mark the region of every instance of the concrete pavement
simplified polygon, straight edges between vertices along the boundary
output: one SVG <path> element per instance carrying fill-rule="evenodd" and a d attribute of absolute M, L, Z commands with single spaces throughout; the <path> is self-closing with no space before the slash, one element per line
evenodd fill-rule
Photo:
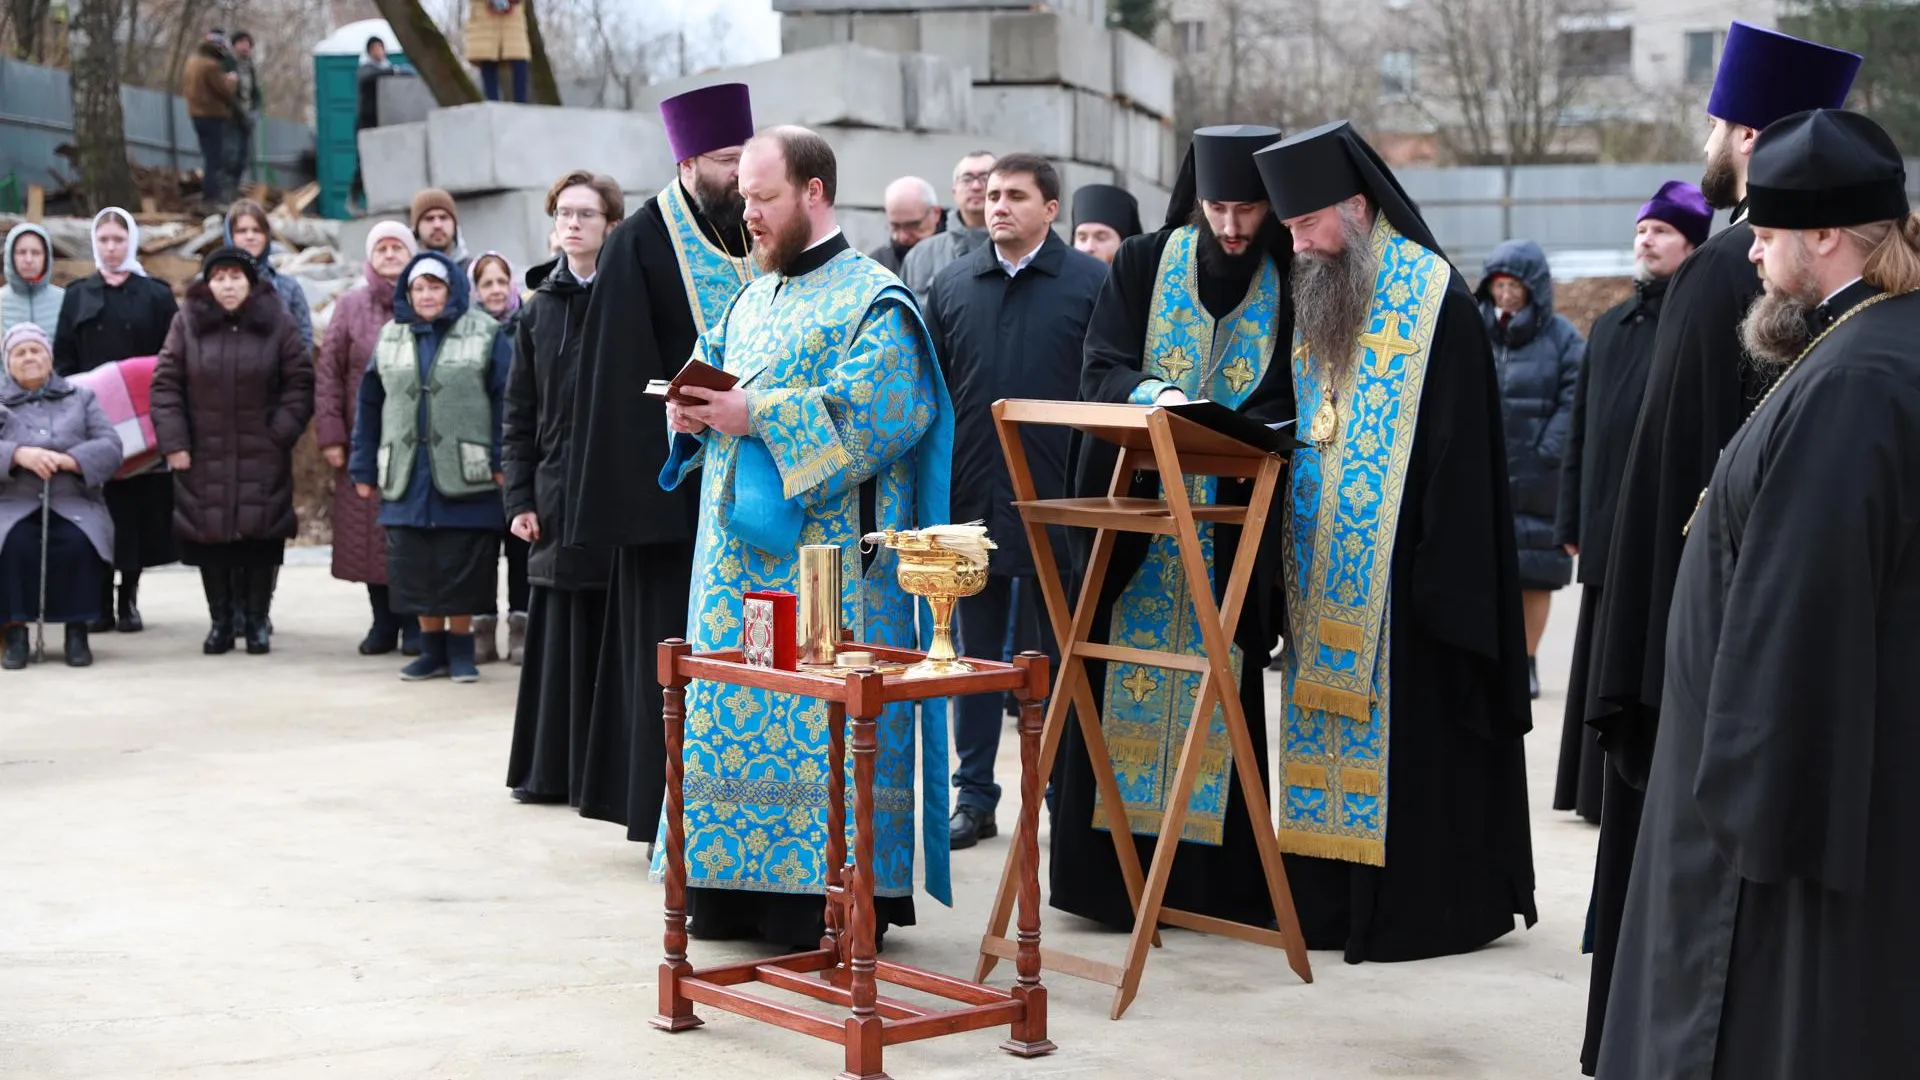
<path fill-rule="evenodd" d="M 310 565 L 284 570 L 272 657 L 200 656 L 205 617 L 195 574 L 154 571 L 142 590 L 148 633 L 96 638 L 97 667 L 0 673 L 0 1076 L 25 1080 L 237 1080 L 687 1077 L 821 1078 L 842 1068 L 836 1047 L 710 1010 L 706 1027 L 674 1037 L 652 1030 L 663 899 L 619 829 L 558 808 L 516 805 L 503 786 L 517 669 L 490 665 L 478 685 L 400 684 L 397 659 L 354 655 L 367 616 L 363 592 Z M 1540 924 L 1472 955 L 1413 964 L 1345 966 L 1336 953 L 1312 953 L 1316 983 L 1299 984 L 1276 951 L 1169 929 L 1149 962 L 1139 999 L 1121 1022 L 1107 1020 L 1110 990 L 1064 977 L 1049 978 L 1055 1055 L 1023 1063 L 993 1049 L 1001 1036 L 985 1031 L 889 1049 L 888 1073 L 903 1080 L 1100 1077 L 1411 1077 L 1536 1080 L 1575 1077 L 1589 962 L 1578 954 L 1596 831 L 1548 807 L 1578 590 L 1559 593 L 1540 668 L 1547 687 L 1528 743 Z M 1008 840 L 1003 836 L 955 856 L 956 909 L 920 899 L 920 926 L 889 936 L 891 958 L 967 975 Z M 1055 946 L 1117 960 L 1125 940 L 1048 909 L 1042 933 Z M 695 966 L 753 955 L 747 947 L 694 943 Z"/>

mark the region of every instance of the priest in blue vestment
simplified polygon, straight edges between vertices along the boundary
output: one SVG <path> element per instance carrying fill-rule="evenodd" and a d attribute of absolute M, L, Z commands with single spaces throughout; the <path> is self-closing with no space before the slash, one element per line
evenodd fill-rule
<path fill-rule="evenodd" d="M 1286 592 L 1277 774 L 1280 842 L 1308 948 L 1342 950 L 1347 962 L 1409 960 L 1470 951 L 1535 918 L 1523 744 L 1530 722 L 1517 564 L 1492 351 L 1471 295 L 1413 204 L 1377 155 L 1344 120 L 1296 135 L 1254 154 L 1275 211 L 1292 238 L 1290 358 L 1299 437 L 1310 445 L 1294 453 L 1279 520 Z"/>
<path fill-rule="evenodd" d="M 762 272 L 700 338 L 694 356 L 739 378 L 734 390 L 687 389 L 705 404 L 667 406 L 674 447 L 659 480 L 674 489 L 699 469 L 701 497 L 686 634 L 696 652 L 739 647 L 742 594 L 758 590 L 798 591 L 797 546 L 831 544 L 842 549 L 842 623 L 859 641 L 909 647 L 916 643 L 915 601 L 898 587 L 892 551 L 862 552 L 861 536 L 874 531 L 946 523 L 953 428 L 950 401 L 914 298 L 893 274 L 851 247 L 835 223 L 836 161 L 826 140 L 803 128 L 779 126 L 749 141 L 740 159 L 739 184 L 755 258 Z M 708 940 L 742 937 L 811 949 L 823 933 L 829 733 L 824 703 L 788 695 L 697 681 L 689 688 L 684 753 L 686 850 L 692 935 Z M 913 923 L 916 756 L 929 895 L 950 904 L 946 807 L 949 752 L 942 703 L 892 706 L 881 715 L 875 777 L 875 870 L 877 929 Z M 662 842 L 652 870 L 664 875 Z"/>
<path fill-rule="evenodd" d="M 1196 130 L 1160 229 L 1121 242 L 1089 323 L 1080 384 L 1083 400 L 1144 405 L 1206 398 L 1268 423 L 1292 416 L 1291 380 L 1285 360 L 1291 325 L 1285 293 L 1288 258 L 1284 232 L 1271 214 L 1252 155 L 1282 135 L 1271 126 L 1229 125 Z M 1086 663 L 1101 715 L 1102 730 L 1141 863 L 1150 864 L 1192 713 L 1200 675 L 1127 663 Z M 1165 896 L 1167 907 L 1255 925 L 1271 924 L 1274 913 L 1238 778 L 1234 777 L 1223 711 L 1216 706 Z M 1095 635 L 1112 644 L 1201 656 L 1203 645 L 1189 589 L 1210 586 L 1218 597 L 1238 547 L 1239 528 L 1201 524 L 1200 533 L 1212 574 L 1209 583 L 1189 582 L 1171 537 L 1122 536 L 1115 545 L 1094 618 Z M 1062 733 L 1051 834 L 1051 905 L 1118 928 L 1132 927 L 1133 914 L 1085 742 L 1076 723 Z M 1252 587 L 1233 637 L 1232 664 L 1256 757 L 1266 770 L 1264 666 L 1274 641 L 1275 615 L 1266 586 Z M 1115 463 L 1110 444 L 1083 442 L 1074 482 L 1077 496 L 1106 495 Z M 1205 479 L 1192 492 L 1197 502 L 1246 502 L 1246 483 Z M 1271 528 L 1253 580 L 1271 583 L 1277 574 Z M 1131 495 L 1160 498 L 1158 476 L 1136 476 Z M 1087 531 L 1074 534 L 1083 573 Z"/>

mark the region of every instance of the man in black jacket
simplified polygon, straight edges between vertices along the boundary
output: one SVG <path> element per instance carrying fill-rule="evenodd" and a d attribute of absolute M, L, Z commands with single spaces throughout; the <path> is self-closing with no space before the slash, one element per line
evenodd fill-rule
<path fill-rule="evenodd" d="M 569 514 L 566 468 L 573 446 L 574 400 L 585 320 L 600 253 L 610 231 L 624 218 L 624 197 L 616 180 L 577 169 L 562 177 L 550 190 L 547 203 L 562 256 L 529 269 L 525 280 L 532 292 L 519 311 L 506 399 L 503 447 L 505 509 L 513 535 L 531 545 L 527 571 L 532 593 L 507 782 L 520 802 L 579 802 L 586 743 L 572 734 L 587 731 L 606 609 L 606 588 L 612 562 L 610 548 L 565 546 L 562 539 Z"/>
<path fill-rule="evenodd" d="M 1596 732 L 1586 727 L 1593 622 L 1600 603 L 1617 500 L 1628 448 L 1645 391 L 1658 321 L 1670 278 L 1710 231 L 1712 212 L 1698 186 L 1678 180 L 1666 182 L 1640 212 L 1634 236 L 1634 296 L 1596 317 L 1578 377 L 1563 463 L 1554 541 L 1578 559 L 1578 579 L 1583 587 L 1553 805 L 1556 810 L 1574 810 L 1591 822 L 1599 822 L 1603 757 Z"/>
<path fill-rule="evenodd" d="M 985 520 L 997 545 L 985 590 L 960 602 L 961 632 L 969 654 L 1001 660 L 1015 641 L 1043 641 L 1050 655 L 1055 652 L 1033 579 L 1033 563 L 993 423 L 990 405 L 1003 397 L 1076 400 L 1085 330 L 1107 269 L 1104 263 L 1069 247 L 1051 228 L 1059 211 L 1060 183 L 1057 171 L 1044 157 L 1011 153 L 994 162 L 987 185 L 986 218 L 990 241 L 952 263 L 936 277 L 925 298 L 925 314 L 952 397 L 955 415 L 952 520 Z M 964 697 L 958 705 L 955 740 L 961 763 L 952 780 L 959 791 L 950 827 L 952 848 L 964 848 L 997 834 L 994 815 L 1001 790 L 992 777 L 1002 726 L 1000 694 Z M 1064 431 L 1027 434 L 1026 451 L 1040 498 L 1058 498 L 1067 492 L 1067 439 Z"/>

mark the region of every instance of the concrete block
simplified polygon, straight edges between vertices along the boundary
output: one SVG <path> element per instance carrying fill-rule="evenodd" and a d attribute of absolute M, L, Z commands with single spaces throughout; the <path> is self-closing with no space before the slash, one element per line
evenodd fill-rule
<path fill-rule="evenodd" d="M 884 209 L 836 206 L 836 221 L 852 247 L 864 253 L 872 250 L 889 241 L 890 236 Z"/>
<path fill-rule="evenodd" d="M 865 126 L 898 129 L 907 126 L 906 95 L 901 54 L 852 43 L 841 43 L 789 54 L 761 63 L 717 70 L 648 86 L 641 90 L 637 107 L 654 116 L 661 100 L 698 88 L 726 82 L 740 82 L 749 85 L 756 125 L 798 124 L 810 127 L 829 125 Z"/>
<path fill-rule="evenodd" d="M 973 92 L 970 69 L 947 58 L 922 52 L 901 54 L 900 61 L 905 97 L 905 126 L 915 131 L 966 132 L 974 129 Z"/>
<path fill-rule="evenodd" d="M 421 78 L 389 77 L 376 80 L 376 116 L 380 126 L 422 122 L 433 109 L 437 108 L 437 102 Z"/>
<path fill-rule="evenodd" d="M 1128 31 L 1115 29 L 1110 31 L 1113 53 L 1113 92 L 1116 97 L 1160 118 L 1172 118 L 1174 111 L 1174 85 L 1177 67 L 1174 59 Z"/>
<path fill-rule="evenodd" d="M 1144 178 L 1159 179 L 1163 174 L 1162 156 L 1165 151 L 1164 142 L 1171 137 L 1171 124 L 1136 110 L 1121 108 L 1125 116 L 1126 133 L 1124 158 L 1116 163 L 1126 170 Z M 1178 161 L 1173 164 L 1177 172 Z"/>
<path fill-rule="evenodd" d="M 1052 12 L 997 13 L 992 22 L 990 82 L 997 83 L 1065 83 L 1105 95 L 1113 93 L 1113 53 L 1105 28 Z"/>
<path fill-rule="evenodd" d="M 1076 124 L 1075 91 L 1065 87 L 1048 85 L 1014 86 L 983 85 L 973 88 L 975 130 L 1006 140 L 1026 150 L 1060 160 L 1073 158 Z"/>
<path fill-rule="evenodd" d="M 1074 191 L 1089 184 L 1115 184 L 1115 172 L 1112 168 L 1074 161 L 1056 161 L 1055 165 L 1060 175 L 1062 195 L 1061 217 L 1071 219 L 1071 196 Z"/>
<path fill-rule="evenodd" d="M 781 15 L 781 51 L 783 55 L 851 41 L 851 16 L 843 13 L 807 13 Z"/>
<path fill-rule="evenodd" d="M 955 164 L 972 151 L 981 150 L 998 155 L 1021 147 L 1004 137 L 969 134 L 896 132 L 864 128 L 835 127 L 819 129 L 836 153 L 838 178 L 837 203 L 850 207 L 883 207 L 885 186 L 900 176 L 913 175 L 928 179 L 938 191 L 946 192 Z"/>
<path fill-rule="evenodd" d="M 363 129 L 358 134 L 358 150 L 368 210 L 379 211 L 407 208 L 416 192 L 430 186 L 428 162 L 428 126 L 424 121 Z"/>
<path fill-rule="evenodd" d="M 482 103 L 435 110 L 427 122 L 428 165 L 433 184 L 457 195 L 522 189 L 543 191 L 567 169 L 585 169 L 610 175 L 626 190 L 650 190 L 672 175 L 672 159 L 661 123 L 655 112 L 560 108 L 499 103 Z"/>
<path fill-rule="evenodd" d="M 850 16 L 851 40 L 855 43 L 899 53 L 916 52 L 920 48 L 921 27 L 916 14 L 879 14 L 863 13 Z"/>
<path fill-rule="evenodd" d="M 925 11 L 920 14 L 920 51 L 945 58 L 957 65 L 968 68 L 974 81 L 982 83 L 989 81 L 992 55 L 991 47 L 993 14 L 987 11 Z"/>
<path fill-rule="evenodd" d="M 1150 178 L 1145 178 L 1134 174 L 1121 172 L 1114 182 L 1134 195 L 1139 205 L 1139 211 L 1143 227 L 1149 230 L 1157 229 L 1163 222 L 1171 197 L 1171 192 L 1168 186 L 1159 185 Z"/>
<path fill-rule="evenodd" d="M 1116 107 L 1111 99 L 1083 90 L 1077 90 L 1073 92 L 1074 116 L 1073 145 L 1072 157 L 1078 161 L 1102 165 L 1115 164 L 1112 115 Z"/>
<path fill-rule="evenodd" d="M 471 255 L 487 250 L 496 250 L 507 256 L 517 269 L 523 270 L 550 257 L 548 242 L 554 223 L 545 210 L 546 191 L 544 187 L 537 190 L 515 190 L 461 198 L 458 203 L 462 239 Z M 633 213 L 652 192 L 630 191 L 625 193 L 628 211 Z"/>

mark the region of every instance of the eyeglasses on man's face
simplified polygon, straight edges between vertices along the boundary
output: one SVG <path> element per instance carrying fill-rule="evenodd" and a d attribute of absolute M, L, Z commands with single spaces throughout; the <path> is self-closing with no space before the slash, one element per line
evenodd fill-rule
<path fill-rule="evenodd" d="M 576 221 L 582 224 L 589 224 L 600 219 L 603 215 L 601 210 L 589 208 L 577 208 L 561 207 L 555 210 L 555 220 L 562 223 Z"/>

